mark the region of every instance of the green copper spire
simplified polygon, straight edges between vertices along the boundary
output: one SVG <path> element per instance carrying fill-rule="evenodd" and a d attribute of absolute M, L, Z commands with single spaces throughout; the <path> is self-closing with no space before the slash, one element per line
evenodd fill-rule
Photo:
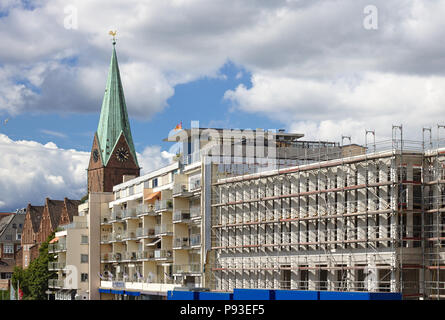
<path fill-rule="evenodd" d="M 111 156 L 117 142 L 122 132 L 127 142 L 130 150 L 129 151 L 132 155 L 137 165 L 138 165 L 130 127 L 126 105 L 120 75 L 115 48 L 115 41 L 113 41 L 113 49 L 107 82 L 97 131 L 99 146 L 104 166 L 106 166 Z"/>

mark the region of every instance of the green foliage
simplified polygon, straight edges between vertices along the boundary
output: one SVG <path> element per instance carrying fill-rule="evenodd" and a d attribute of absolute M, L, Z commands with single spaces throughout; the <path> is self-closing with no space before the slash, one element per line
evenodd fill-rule
<path fill-rule="evenodd" d="M 86 195 L 82 197 L 80 201 L 81 201 L 81 205 L 82 204 L 84 203 L 88 200 L 89 196 L 87 193 Z"/>
<path fill-rule="evenodd" d="M 0 300 L 10 300 L 10 291 L 8 290 L 0 290 Z"/>
<path fill-rule="evenodd" d="M 24 270 L 20 267 L 15 267 L 12 279 L 13 286 L 17 291 L 17 283 L 20 282 L 20 289 L 23 291 L 23 300 L 46 300 L 47 297 L 46 292 L 48 289 L 48 280 L 52 278 L 56 275 L 54 272 L 48 270 L 48 263 L 55 261 L 54 255 L 48 253 L 48 247 L 49 243 L 54 237 L 54 233 L 49 236 L 46 242 L 42 243 L 39 249 L 39 256 L 29 264 L 28 268 Z"/>

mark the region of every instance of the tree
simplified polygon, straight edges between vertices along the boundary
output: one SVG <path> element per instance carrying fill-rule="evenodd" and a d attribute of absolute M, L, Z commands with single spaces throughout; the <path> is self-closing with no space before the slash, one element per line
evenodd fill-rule
<path fill-rule="evenodd" d="M 28 268 L 24 270 L 20 267 L 15 267 L 12 279 L 14 288 L 17 290 L 17 283 L 20 282 L 20 288 L 23 293 L 23 299 L 30 300 L 47 300 L 46 292 L 48 289 L 48 280 L 55 277 L 55 272 L 49 271 L 48 266 L 49 262 L 55 261 L 54 254 L 48 254 L 48 248 L 49 242 L 55 237 L 53 232 L 44 243 L 42 243 L 39 249 L 39 256 L 31 262 Z"/>

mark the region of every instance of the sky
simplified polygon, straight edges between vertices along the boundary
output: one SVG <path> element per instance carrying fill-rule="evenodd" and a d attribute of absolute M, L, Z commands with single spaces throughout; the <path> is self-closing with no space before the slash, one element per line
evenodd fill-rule
<path fill-rule="evenodd" d="M 162 141 L 180 121 L 187 128 L 192 120 L 204 127 L 285 129 L 290 132 L 303 133 L 306 139 L 340 142 L 342 135 L 350 135 L 353 143 L 363 143 L 365 130 L 374 130 L 378 141 L 391 138 L 392 125 L 403 125 L 403 134 L 407 139 L 422 140 L 422 127 L 433 127 L 433 138 L 437 138 L 436 125 L 445 122 L 442 111 L 445 100 L 445 1 L 435 0 L 362 1 L 358 0 L 245 0 L 152 0 L 103 1 L 61 0 L 0 0 L 0 211 L 14 210 L 30 203 L 41 206 L 46 198 L 81 198 L 86 192 L 86 171 L 94 133 L 97 128 L 112 48 L 109 30 L 117 30 L 117 53 L 134 142 L 143 174 L 169 162 L 171 144 Z"/>

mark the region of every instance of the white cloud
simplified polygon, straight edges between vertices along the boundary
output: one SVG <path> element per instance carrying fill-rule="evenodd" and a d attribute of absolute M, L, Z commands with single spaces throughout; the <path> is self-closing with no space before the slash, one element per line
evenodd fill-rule
<path fill-rule="evenodd" d="M 248 89 L 242 85 L 226 92 L 225 98 L 231 101 L 238 110 L 249 112 L 259 112 L 287 124 L 290 130 L 304 133 L 310 139 L 340 140 L 341 135 L 352 135 L 356 142 L 363 142 L 365 130 L 375 129 L 378 137 L 385 139 L 391 136 L 392 124 L 404 124 L 409 131 L 404 137 L 411 138 L 419 138 L 423 126 L 434 125 L 442 118 L 442 109 L 445 104 L 445 77 L 437 76 L 425 77 L 410 75 L 400 75 L 389 73 L 365 73 L 360 77 L 347 77 L 323 80 L 319 79 L 304 79 L 285 77 L 275 77 L 256 74 L 252 78 L 252 87 Z"/>
<path fill-rule="evenodd" d="M 67 197 L 73 199 L 79 199 L 86 193 L 87 183 L 86 171 L 90 155 L 89 152 L 84 152 L 71 149 L 62 149 L 52 142 L 44 144 L 28 140 L 20 140 L 14 141 L 4 134 L 0 134 L 0 209 L 14 209 L 24 207 L 30 202 L 35 205 L 43 204 L 44 198 L 61 199 Z M 162 150 L 160 146 L 147 146 L 142 153 L 137 155 L 141 167 L 143 167 L 142 174 L 152 171 L 170 163 L 172 154 Z"/>
<path fill-rule="evenodd" d="M 137 154 L 138 159 L 141 170 L 141 175 L 145 174 L 160 168 L 171 163 L 171 160 L 174 155 L 166 151 L 161 151 L 161 146 L 148 146 L 143 150 L 142 154 Z"/>
<path fill-rule="evenodd" d="M 20 140 L 16 141 L 12 140 L 4 134 L 0 134 L 0 179 L 0 199 L 2 203 L 0 207 L 12 209 L 26 206 L 30 202 L 37 205 L 42 204 L 45 198 L 62 199 L 66 197 L 79 200 L 86 192 L 86 169 L 89 158 L 89 153 L 72 150 L 61 149 L 51 142 L 44 144 L 33 141 Z"/>

